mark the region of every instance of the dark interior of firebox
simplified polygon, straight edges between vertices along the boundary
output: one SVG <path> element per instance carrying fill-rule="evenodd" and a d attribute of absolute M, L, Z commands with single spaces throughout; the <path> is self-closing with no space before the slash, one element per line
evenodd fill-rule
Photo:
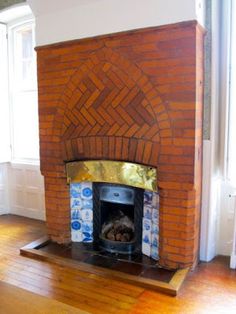
<path fill-rule="evenodd" d="M 101 203 L 101 213 L 102 211 L 101 220 L 101 226 L 102 224 L 101 235 L 102 237 L 112 241 L 131 242 L 134 238 L 135 231 L 134 220 L 134 205 L 123 204 L 119 204 L 103 201 Z"/>

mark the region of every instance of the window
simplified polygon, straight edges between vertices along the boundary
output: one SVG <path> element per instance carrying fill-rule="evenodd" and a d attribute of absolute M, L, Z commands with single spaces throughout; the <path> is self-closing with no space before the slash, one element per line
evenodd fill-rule
<path fill-rule="evenodd" d="M 35 34 L 33 21 L 28 21 L 28 22 L 16 26 L 16 25 L 9 27 L 8 31 L 9 73 L 10 108 L 11 134 L 12 162 L 36 162 L 39 158 L 39 145 L 38 122 L 37 91 L 36 68 L 36 54 L 34 50 L 35 42 Z"/>

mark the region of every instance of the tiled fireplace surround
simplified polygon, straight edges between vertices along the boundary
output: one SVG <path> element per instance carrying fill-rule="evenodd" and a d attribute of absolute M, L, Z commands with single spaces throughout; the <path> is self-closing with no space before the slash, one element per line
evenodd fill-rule
<path fill-rule="evenodd" d="M 37 48 L 39 97 L 40 145 L 41 171 L 45 179 L 46 213 L 48 233 L 53 241 L 64 243 L 71 241 L 70 220 L 70 192 L 66 180 L 65 162 L 84 160 L 112 160 L 139 163 L 157 168 L 158 176 L 157 183 L 160 197 L 159 246 L 160 264 L 165 267 L 178 268 L 195 265 L 198 259 L 200 206 L 201 194 L 202 109 L 203 31 L 195 21 L 190 21 L 176 24 L 109 35 L 40 47 Z"/>

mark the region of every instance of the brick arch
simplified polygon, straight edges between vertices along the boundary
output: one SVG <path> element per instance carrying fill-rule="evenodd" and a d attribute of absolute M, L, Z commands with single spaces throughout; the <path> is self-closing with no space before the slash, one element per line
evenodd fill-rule
<path fill-rule="evenodd" d="M 162 137 L 162 144 L 171 134 L 170 121 L 160 94 L 147 77 L 137 66 L 109 48 L 104 47 L 99 52 L 93 53 L 89 57 L 71 77 L 62 94 L 61 101 L 63 104 L 58 112 L 56 116 L 56 121 L 61 121 L 61 138 L 63 157 L 64 160 L 71 160 L 93 158 L 99 158 L 127 160 L 148 164 L 156 166 L 160 142 Z M 116 148 L 114 153 L 112 150 L 112 145 Z M 93 147 L 92 151 L 86 146 Z M 154 149 L 156 153 L 151 155 Z"/>
<path fill-rule="evenodd" d="M 158 156 L 159 158 L 160 147 L 159 143 L 153 143 L 153 142 L 140 139 L 134 139 L 123 137 L 92 136 L 89 137 L 70 139 L 62 143 L 62 156 L 65 161 L 83 160 L 90 159 L 96 159 L 115 160 L 126 161 L 149 165 L 157 168 Z"/>

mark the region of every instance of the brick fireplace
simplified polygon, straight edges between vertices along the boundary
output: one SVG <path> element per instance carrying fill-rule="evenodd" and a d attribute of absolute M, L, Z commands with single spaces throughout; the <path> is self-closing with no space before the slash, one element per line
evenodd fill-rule
<path fill-rule="evenodd" d="M 48 233 L 53 241 L 64 243 L 71 241 L 70 228 L 70 194 L 66 179 L 65 163 L 70 161 L 91 160 L 102 160 L 125 161 L 151 166 L 157 168 L 157 184 L 160 196 L 160 245 L 159 252 L 161 265 L 165 267 L 178 268 L 195 265 L 198 259 L 201 188 L 202 123 L 203 29 L 194 21 L 121 33 L 37 47 L 38 69 L 40 139 L 40 149 L 41 171 L 45 179 L 46 213 Z"/>

